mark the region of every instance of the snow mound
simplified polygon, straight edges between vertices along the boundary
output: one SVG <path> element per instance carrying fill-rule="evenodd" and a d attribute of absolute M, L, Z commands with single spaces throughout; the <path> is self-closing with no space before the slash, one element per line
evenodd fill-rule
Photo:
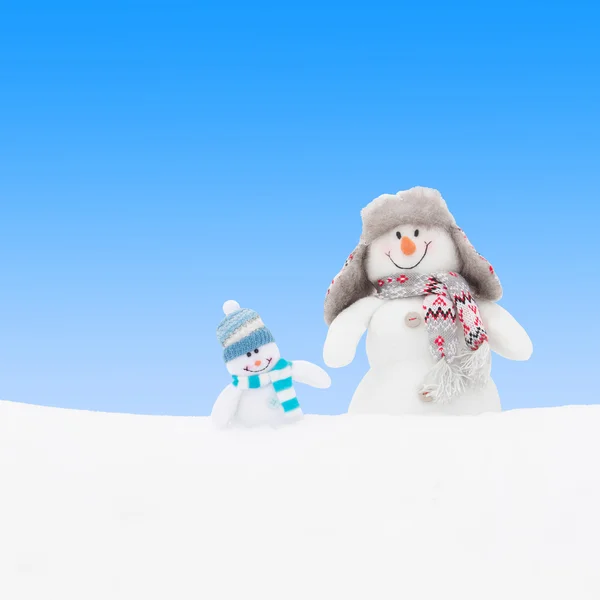
<path fill-rule="evenodd" d="M 526 410 L 472 417 L 308 417 L 304 422 L 278 430 L 215 431 L 208 419 L 119 415 L 42 408 L 3 402 L 0 407 L 0 596 L 4 600 L 224 599 L 258 598 L 355 599 L 463 599 L 600 598 L 600 406 Z"/>

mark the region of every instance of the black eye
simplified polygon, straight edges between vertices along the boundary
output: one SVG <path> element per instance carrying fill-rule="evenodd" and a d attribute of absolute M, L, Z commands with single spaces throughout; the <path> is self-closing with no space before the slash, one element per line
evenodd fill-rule
<path fill-rule="evenodd" d="M 417 228 L 414 233 L 414 236 L 417 237 L 419 236 L 419 231 Z"/>
<path fill-rule="evenodd" d="M 252 355 L 251 351 L 250 353 L 249 351 L 247 354 L 247 357 L 251 357 Z"/>
<path fill-rule="evenodd" d="M 400 232 L 396 232 L 396 235 L 398 239 L 401 239 L 402 235 Z"/>
<path fill-rule="evenodd" d="M 254 351 L 255 354 L 258 354 L 259 352 L 258 348 L 257 350 L 256 348 Z"/>

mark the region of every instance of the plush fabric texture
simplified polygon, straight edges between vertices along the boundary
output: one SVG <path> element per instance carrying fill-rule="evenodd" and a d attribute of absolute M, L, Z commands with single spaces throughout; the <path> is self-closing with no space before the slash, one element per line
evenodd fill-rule
<path fill-rule="evenodd" d="M 431 354 L 437 362 L 425 379 L 421 392 L 426 398 L 439 402 L 448 402 L 467 388 L 487 383 L 490 375 L 490 355 L 487 333 L 482 322 L 477 304 L 466 280 L 455 272 L 428 275 L 399 273 L 379 280 L 374 284 L 379 288 L 379 296 L 385 300 L 424 296 L 425 322 L 429 338 Z M 463 335 L 468 352 L 461 351 L 458 335 Z"/>
<path fill-rule="evenodd" d="M 235 375 L 232 377 L 234 386 L 244 390 L 260 388 L 272 384 L 278 399 L 285 413 L 291 412 L 300 408 L 293 385 L 292 372 L 292 363 L 281 358 L 277 363 L 272 370 L 266 373 L 244 377 Z"/>
<path fill-rule="evenodd" d="M 439 227 L 447 230 L 455 243 L 461 262 L 460 273 L 468 283 L 474 296 L 493 301 L 499 300 L 502 295 L 502 286 L 493 268 L 487 260 L 477 252 L 463 231 L 458 227 L 443 198 L 437 190 L 423 187 L 416 187 L 396 194 L 386 194 L 378 197 L 363 209 L 361 213 L 363 228 L 359 243 L 329 287 L 325 301 L 325 321 L 329 325 L 339 313 L 362 298 L 376 293 L 376 289 L 367 277 L 364 266 L 364 260 L 371 242 L 393 228 L 408 223 L 430 227 Z"/>
<path fill-rule="evenodd" d="M 258 313 L 250 309 L 242 308 L 230 313 L 222 320 L 217 329 L 217 338 L 224 348 L 224 361 L 228 362 L 263 345 L 274 341 L 272 334 L 264 325 Z"/>

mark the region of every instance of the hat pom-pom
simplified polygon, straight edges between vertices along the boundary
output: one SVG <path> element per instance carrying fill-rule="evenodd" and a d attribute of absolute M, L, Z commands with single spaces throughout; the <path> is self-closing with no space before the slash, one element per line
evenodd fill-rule
<path fill-rule="evenodd" d="M 225 302 L 223 306 L 223 310 L 226 316 L 240 309 L 240 307 L 239 303 L 233 300 L 229 300 Z"/>

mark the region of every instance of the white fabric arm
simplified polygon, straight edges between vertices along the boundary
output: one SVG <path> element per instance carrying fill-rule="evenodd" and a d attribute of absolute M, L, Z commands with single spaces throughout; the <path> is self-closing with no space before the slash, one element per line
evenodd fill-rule
<path fill-rule="evenodd" d="M 526 331 L 516 320 L 511 314 L 499 305 L 495 303 L 487 301 L 479 301 L 478 304 L 484 325 L 488 333 L 489 337 L 490 346 L 492 350 L 505 358 L 512 360 L 523 361 L 527 360 L 531 357 L 533 350 L 533 345 Z"/>
<path fill-rule="evenodd" d="M 323 354 L 325 364 L 330 367 L 335 368 L 346 366 L 353 361 L 359 341 L 367 329 L 371 319 L 376 310 L 382 305 L 383 301 L 375 297 L 367 297 L 361 299 L 340 313 L 330 325 L 324 347 Z"/>
<path fill-rule="evenodd" d="M 330 387 L 331 383 L 331 379 L 327 372 L 317 365 L 307 361 L 292 361 L 292 378 L 296 381 L 316 388 L 325 389 Z"/>
<path fill-rule="evenodd" d="M 228 426 L 231 420 L 234 416 L 237 410 L 242 391 L 230 383 L 220 394 L 215 403 L 212 410 L 211 415 L 212 420 L 215 425 L 220 428 L 224 428 Z"/>

